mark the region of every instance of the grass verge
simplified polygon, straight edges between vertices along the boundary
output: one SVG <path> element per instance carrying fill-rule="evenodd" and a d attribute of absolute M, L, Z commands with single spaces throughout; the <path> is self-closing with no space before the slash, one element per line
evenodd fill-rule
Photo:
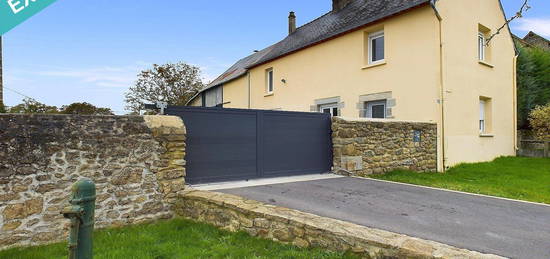
<path fill-rule="evenodd" d="M 550 204 L 550 159 L 544 158 L 502 157 L 491 162 L 468 164 L 462 164 L 450 169 L 445 174 L 437 173 L 419 173 L 400 170 L 381 175 L 373 175 L 372 178 L 385 180 L 454 190 L 472 193 L 481 194 Z"/>
<path fill-rule="evenodd" d="M 186 258 L 357 258 L 352 255 L 316 249 L 301 249 L 294 246 L 277 243 L 273 241 L 255 238 L 243 232 L 233 233 L 221 230 L 209 225 L 182 219 L 177 219 L 153 224 L 138 225 L 115 229 L 98 230 L 94 234 L 94 259 L 110 258 L 149 259 Z M 66 242 L 52 245 L 22 248 L 16 248 L 8 250 L 0 251 L 0 258 L 20 259 L 67 258 Z"/>

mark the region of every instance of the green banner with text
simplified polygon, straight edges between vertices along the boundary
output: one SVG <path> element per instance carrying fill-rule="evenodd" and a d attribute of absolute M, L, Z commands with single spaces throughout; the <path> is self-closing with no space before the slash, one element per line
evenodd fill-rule
<path fill-rule="evenodd" d="M 0 0 L 0 35 L 2 35 L 42 10 L 57 0 Z"/>

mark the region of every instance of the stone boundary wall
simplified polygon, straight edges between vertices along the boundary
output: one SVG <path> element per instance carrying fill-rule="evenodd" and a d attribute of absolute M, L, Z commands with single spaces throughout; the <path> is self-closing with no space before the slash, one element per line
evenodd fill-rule
<path fill-rule="evenodd" d="M 443 244 L 370 228 L 338 220 L 318 216 L 289 209 L 266 204 L 232 195 L 205 191 L 184 190 L 180 193 L 175 208 L 177 215 L 198 221 L 212 224 L 231 231 L 245 231 L 254 236 L 265 238 L 302 247 L 316 247 L 338 251 L 351 251 L 365 258 L 459 258 L 504 258 L 494 255 L 490 255 L 453 247 Z"/>
<path fill-rule="evenodd" d="M 518 148 L 515 155 L 522 157 L 549 158 L 550 158 L 550 139 L 547 140 L 537 139 L 533 131 L 529 130 L 517 130 L 517 136 Z"/>
<path fill-rule="evenodd" d="M 522 140 L 518 142 L 519 146 L 517 152 L 517 156 L 525 157 L 546 158 L 550 158 L 550 141 L 528 140 Z"/>
<path fill-rule="evenodd" d="M 334 172 L 345 175 L 362 176 L 385 173 L 398 169 L 405 169 L 424 172 L 437 171 L 437 125 L 433 123 L 428 123 L 390 120 L 362 119 L 349 120 L 344 118 L 334 117 L 332 121 L 333 156 Z"/>
<path fill-rule="evenodd" d="M 184 189 L 185 163 L 185 128 L 180 118 L 168 116 L 96 116 L 60 115 L 9 115 L 0 115 L 0 249 L 16 246 L 36 245 L 66 240 L 69 221 L 59 214 L 63 207 L 67 206 L 72 184 L 83 177 L 90 178 L 97 184 L 96 219 L 96 228 L 127 225 L 151 220 L 169 218 L 173 216 L 172 206 L 175 201 L 176 193 Z"/>

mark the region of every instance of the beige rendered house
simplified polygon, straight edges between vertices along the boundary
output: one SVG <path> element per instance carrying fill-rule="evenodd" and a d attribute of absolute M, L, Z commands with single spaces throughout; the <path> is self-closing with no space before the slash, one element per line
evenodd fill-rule
<path fill-rule="evenodd" d="M 195 106 L 322 112 L 350 118 L 363 118 L 405 120 L 434 122 L 438 124 L 439 170 L 464 162 L 488 161 L 500 156 L 514 156 L 516 148 L 516 115 L 515 48 L 509 28 L 505 28 L 486 45 L 487 39 L 506 22 L 500 0 L 333 0 L 332 11 L 296 29 L 294 12 L 289 16 L 289 35 L 281 41 L 240 60 L 215 80 L 189 103 Z"/>

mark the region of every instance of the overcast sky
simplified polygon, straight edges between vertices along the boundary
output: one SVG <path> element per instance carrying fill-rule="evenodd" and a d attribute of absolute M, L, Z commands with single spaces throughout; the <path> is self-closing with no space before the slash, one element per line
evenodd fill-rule
<path fill-rule="evenodd" d="M 124 94 L 133 83 L 138 72 L 154 63 L 162 63 L 183 61 L 201 67 L 205 80 L 212 80 L 237 60 L 284 38 L 288 31 L 287 22 L 288 12 L 292 10 L 297 12 L 299 26 L 329 11 L 331 7 L 331 0 L 291 0 L 265 1 L 258 0 L 204 1 L 176 0 L 153 1 L 149 0 L 60 0 L 43 11 L 4 35 L 4 67 L 5 103 L 10 106 L 21 102 L 24 94 L 45 103 L 59 106 L 76 102 L 86 101 L 102 107 L 109 107 L 120 114 L 124 113 Z M 513 32 L 521 36 L 532 30 L 550 39 L 550 0 L 530 0 L 532 8 L 525 17 L 512 25 Z M 524 0 L 502 0 L 508 16 L 512 16 Z"/>

